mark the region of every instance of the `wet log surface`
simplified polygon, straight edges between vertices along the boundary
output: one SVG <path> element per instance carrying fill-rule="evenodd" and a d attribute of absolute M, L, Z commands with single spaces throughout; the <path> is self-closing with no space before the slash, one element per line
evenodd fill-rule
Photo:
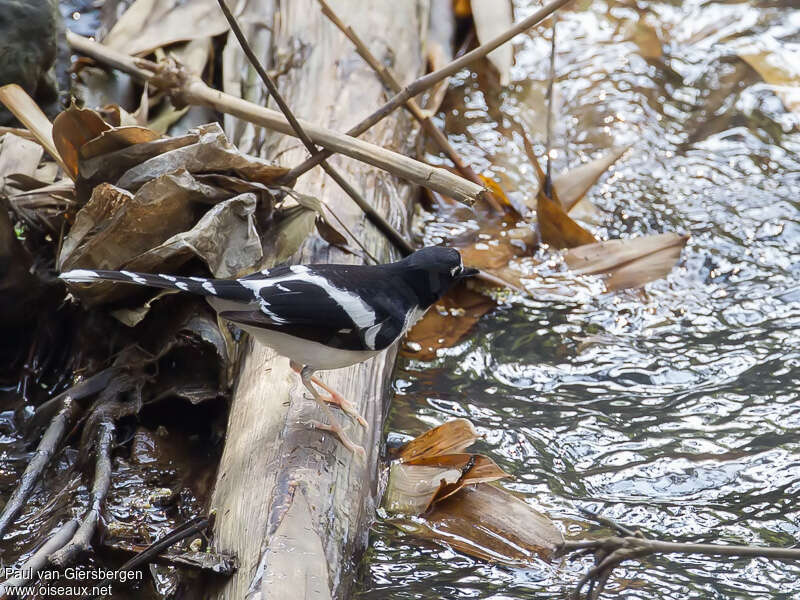
<path fill-rule="evenodd" d="M 226 441 L 211 506 L 217 513 L 214 535 L 216 551 L 237 554 L 241 565 L 237 573 L 215 591 L 215 598 L 348 598 L 359 553 L 363 550 L 374 509 L 381 429 L 387 406 L 387 389 L 395 354 L 393 350 L 354 367 L 321 373 L 321 378 L 355 403 L 370 425 L 367 431 L 338 411 L 334 413 L 351 437 L 367 449 L 366 465 L 325 433 L 308 428 L 309 420 L 326 420 L 321 409 L 303 395 L 304 389 L 284 358 L 249 340 L 245 351 L 229 415 Z M 278 74 L 278 85 L 297 117 L 343 132 L 385 101 L 384 89 L 370 68 L 359 58 L 350 42 L 325 19 L 314 0 L 287 1 L 247 2 L 237 14 L 257 54 L 264 57 L 267 68 Z M 360 33 L 375 54 L 407 82 L 418 76 L 422 68 L 420 6 L 415 2 L 381 1 L 366 3 L 330 2 L 339 15 Z M 345 158 L 333 157 L 330 162 L 400 231 L 405 231 L 413 187 L 375 169 Z M 350 199 L 318 167 L 298 181 L 296 190 L 318 197 L 330 206 L 374 255 L 383 261 L 399 258 L 384 237 L 368 222 Z M 226 129 L 243 151 L 257 153 L 291 168 L 308 156 L 297 140 L 267 132 L 228 117 Z M 416 130 L 410 118 L 398 111 L 365 134 L 363 139 L 400 152 L 411 152 Z M 359 263 L 363 260 L 311 238 L 296 257 L 297 262 Z M 267 105 L 262 90 L 252 73 L 239 80 L 228 78 L 225 91 L 238 91 L 247 99 Z M 246 64 L 232 36 L 222 58 L 227 67 Z"/>

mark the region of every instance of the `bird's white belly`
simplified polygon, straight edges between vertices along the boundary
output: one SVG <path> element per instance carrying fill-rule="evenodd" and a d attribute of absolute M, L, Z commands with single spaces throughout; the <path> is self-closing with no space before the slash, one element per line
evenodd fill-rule
<path fill-rule="evenodd" d="M 290 359 L 302 365 L 309 365 L 315 370 L 325 370 L 343 368 L 367 360 L 380 352 L 378 351 L 356 351 L 335 349 L 313 341 L 300 339 L 280 332 L 241 325 L 237 325 L 242 329 L 248 332 L 256 341 L 273 349 L 277 353 Z"/>

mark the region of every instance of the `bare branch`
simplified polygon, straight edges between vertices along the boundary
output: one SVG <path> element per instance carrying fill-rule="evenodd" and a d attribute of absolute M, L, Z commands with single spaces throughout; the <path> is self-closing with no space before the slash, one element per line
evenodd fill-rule
<path fill-rule="evenodd" d="M 111 461 L 111 449 L 115 428 L 113 421 L 104 419 L 98 426 L 95 452 L 96 458 L 94 478 L 89 509 L 84 516 L 78 529 L 67 544 L 49 556 L 50 562 L 58 566 L 63 566 L 73 561 L 82 553 L 90 549 L 91 545 L 91 539 L 99 522 L 105 499 L 111 483 L 112 468 Z"/>
<path fill-rule="evenodd" d="M 22 565 L 16 570 L 20 572 L 21 576 L 11 578 L 0 584 L 0 588 L 7 597 L 14 597 L 13 589 L 21 586 L 32 579 L 38 572 L 49 564 L 48 556 L 63 546 L 71 539 L 78 527 L 78 519 L 72 519 L 57 527 L 45 543 Z"/>
<path fill-rule="evenodd" d="M 60 411 L 55 415 L 43 436 L 32 459 L 26 468 L 17 487 L 3 509 L 0 519 L 0 536 L 6 531 L 27 500 L 45 468 L 54 454 L 66 431 L 68 425 L 72 418 L 72 399 L 68 396 L 63 399 L 63 405 Z"/>
<path fill-rule="evenodd" d="M 73 49 L 126 72 L 171 94 L 175 101 L 187 104 L 207 106 L 219 111 L 284 134 L 296 135 L 290 124 L 279 112 L 265 108 L 211 88 L 201 80 L 172 65 L 155 64 L 150 61 L 135 59 L 71 32 L 67 32 L 67 41 Z M 444 169 L 431 166 L 376 145 L 298 119 L 301 126 L 315 144 L 384 170 L 396 176 L 447 195 L 461 202 L 471 205 L 484 194 L 484 188 Z"/>

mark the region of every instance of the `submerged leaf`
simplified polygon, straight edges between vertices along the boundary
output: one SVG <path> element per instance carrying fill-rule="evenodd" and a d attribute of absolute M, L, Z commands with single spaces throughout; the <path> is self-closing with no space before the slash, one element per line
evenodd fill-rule
<path fill-rule="evenodd" d="M 513 16 L 511 0 L 471 0 L 471 10 L 479 43 L 485 43 L 505 32 L 513 26 Z M 509 42 L 490 52 L 487 57 L 499 73 L 501 86 L 507 86 L 510 81 L 510 71 L 513 61 L 513 47 Z"/>
<path fill-rule="evenodd" d="M 612 148 L 600 157 L 566 171 L 557 176 L 553 180 L 553 184 L 556 189 L 559 200 L 563 209 L 568 213 L 574 210 L 588 191 L 607 170 L 629 149 L 630 145 Z"/>
<path fill-rule="evenodd" d="M 417 519 L 412 523 L 396 524 L 404 530 L 426 539 L 445 544 L 454 549 L 484 560 L 515 566 L 524 566 L 532 564 L 536 558 L 549 559 L 563 541 L 563 536 L 550 519 L 509 493 L 490 484 L 480 484 L 473 487 L 466 487 L 457 494 L 436 504 L 431 512 L 423 519 Z"/>
<path fill-rule="evenodd" d="M 461 470 L 452 467 L 430 466 L 419 466 L 409 465 L 399 461 L 394 461 L 390 466 L 389 477 L 383 503 L 385 509 L 390 513 L 414 516 L 421 514 L 428 509 L 439 490 L 448 484 L 455 484 L 462 475 Z"/>
<path fill-rule="evenodd" d="M 565 254 L 565 263 L 577 274 L 587 275 L 610 274 L 606 284 L 609 291 L 637 287 L 664 276 L 669 272 L 680 257 L 681 252 L 690 237 L 673 233 L 666 233 L 629 239 L 610 240 L 575 248 Z"/>
<path fill-rule="evenodd" d="M 408 333 L 403 349 L 404 355 L 421 360 L 430 360 L 436 357 L 438 349 L 451 347 L 458 343 L 474 326 L 482 316 L 492 310 L 497 305 L 490 298 L 472 290 L 462 283 L 456 286 L 425 314 L 423 318 Z"/>
<path fill-rule="evenodd" d="M 779 44 L 775 44 L 773 50 L 748 48 L 740 51 L 739 56 L 757 72 L 767 84 L 773 87 L 775 93 L 780 97 L 787 109 L 800 115 L 800 52 L 794 52 Z"/>

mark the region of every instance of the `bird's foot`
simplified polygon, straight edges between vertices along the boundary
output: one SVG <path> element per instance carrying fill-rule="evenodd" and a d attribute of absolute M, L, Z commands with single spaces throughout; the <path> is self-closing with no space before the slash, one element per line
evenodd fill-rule
<path fill-rule="evenodd" d="M 314 396 L 317 400 L 322 401 L 337 406 L 350 417 L 366 429 L 368 429 L 368 424 L 365 418 L 356 410 L 355 405 L 329 386 L 316 376 L 309 376 L 304 383 L 309 387 L 309 382 L 318 386 L 330 395 L 322 395 L 317 392 Z M 302 376 L 302 366 L 292 361 L 290 364 L 293 370 Z"/>
<path fill-rule="evenodd" d="M 362 446 L 353 442 L 346 434 L 340 425 L 336 424 L 327 424 L 315 420 L 310 422 L 310 424 L 313 428 L 329 432 L 337 436 L 337 437 L 341 443 L 364 463 L 366 462 L 366 451 Z"/>
<path fill-rule="evenodd" d="M 355 409 L 354 405 L 340 394 L 316 380 L 317 384 L 324 389 L 329 392 L 330 395 L 320 395 L 321 399 L 327 403 L 338 406 L 342 411 L 360 424 L 363 428 L 368 429 L 368 424 L 364 417 Z"/>

